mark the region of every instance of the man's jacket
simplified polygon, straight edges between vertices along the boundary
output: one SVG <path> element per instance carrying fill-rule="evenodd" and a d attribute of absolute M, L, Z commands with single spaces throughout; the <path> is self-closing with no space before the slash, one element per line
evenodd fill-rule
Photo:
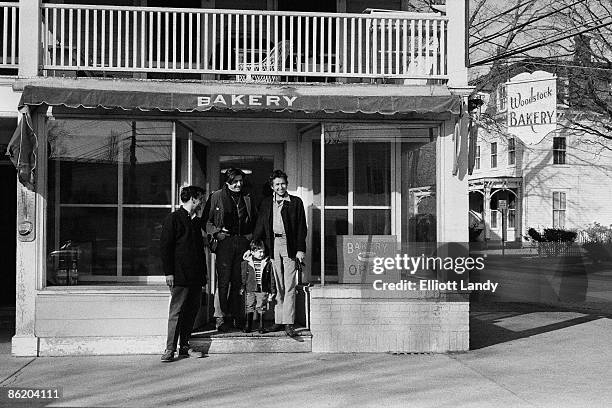
<path fill-rule="evenodd" d="M 163 222 L 160 240 L 160 252 L 164 275 L 174 275 L 174 285 L 179 286 L 204 286 L 207 281 L 207 272 L 204 248 L 204 241 L 202 235 L 202 219 L 198 217 L 191 219 L 187 211 L 181 207 L 167 216 Z"/>
<path fill-rule="evenodd" d="M 288 255 L 291 258 L 295 258 L 297 251 L 306 252 L 306 243 L 307 227 L 304 206 L 302 201 L 298 196 L 289 195 L 289 201 L 285 201 L 281 210 L 281 215 L 286 235 Z M 263 199 L 258 212 L 258 217 L 254 233 L 254 239 L 262 239 L 266 247 L 267 253 L 273 257 L 274 251 L 273 210 L 273 203 L 274 195 Z"/>
<path fill-rule="evenodd" d="M 242 289 L 244 289 L 248 292 L 257 292 L 257 284 L 255 272 L 255 268 L 250 250 L 244 253 L 242 264 L 241 265 Z M 276 286 L 272 270 L 272 264 L 269 257 L 265 257 L 262 261 L 262 268 L 261 291 L 273 294 L 276 294 Z"/>
<path fill-rule="evenodd" d="M 209 197 L 204 208 L 203 217 L 205 217 L 207 234 L 212 236 L 222 230 L 225 226 L 225 218 L 231 216 L 232 210 L 235 205 L 226 186 L 221 189 L 213 192 Z M 247 227 L 246 233 L 251 233 L 254 225 L 255 213 L 251 199 L 247 194 L 241 196 L 243 197 L 245 203 L 249 221 L 249 225 L 245 226 Z"/>

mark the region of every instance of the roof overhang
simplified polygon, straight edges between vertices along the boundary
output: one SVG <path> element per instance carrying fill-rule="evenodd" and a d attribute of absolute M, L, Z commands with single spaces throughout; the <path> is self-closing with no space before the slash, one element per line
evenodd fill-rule
<path fill-rule="evenodd" d="M 109 109 L 130 111 L 192 113 L 215 111 L 224 112 L 285 113 L 340 115 L 346 114 L 385 115 L 404 115 L 459 114 L 461 110 L 461 97 L 450 93 L 447 87 L 442 85 L 409 86 L 403 85 L 337 84 L 294 85 L 290 83 L 269 85 L 228 82 L 186 82 L 80 79 L 51 79 L 23 83 L 23 92 L 19 105 L 33 108 L 41 105 L 93 109 Z"/>

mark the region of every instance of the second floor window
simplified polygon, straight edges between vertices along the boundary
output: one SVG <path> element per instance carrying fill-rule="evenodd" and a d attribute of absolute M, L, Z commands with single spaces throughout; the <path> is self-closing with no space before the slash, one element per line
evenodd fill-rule
<path fill-rule="evenodd" d="M 497 166 L 497 142 L 492 142 L 491 145 L 491 168 L 496 168 Z"/>
<path fill-rule="evenodd" d="M 565 228 L 566 210 L 566 192 L 553 192 L 553 228 L 557 228 L 561 229 Z"/>
<path fill-rule="evenodd" d="M 566 164 L 566 137 L 553 137 L 553 164 Z"/>
<path fill-rule="evenodd" d="M 515 138 L 509 138 L 508 141 L 508 165 L 514 165 L 516 160 L 516 153 Z"/>
<path fill-rule="evenodd" d="M 475 163 L 474 168 L 477 170 L 481 169 L 480 168 L 480 157 L 481 159 L 480 152 L 480 146 L 476 146 L 475 157 Z"/>

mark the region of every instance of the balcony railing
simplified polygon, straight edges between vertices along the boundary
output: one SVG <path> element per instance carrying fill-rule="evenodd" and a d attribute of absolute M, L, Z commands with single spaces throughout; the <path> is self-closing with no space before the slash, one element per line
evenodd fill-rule
<path fill-rule="evenodd" d="M 0 8 L 1 38 L 0 69 L 5 68 L 14 69 L 18 67 L 18 39 L 19 3 L 15 2 L 0 2 Z"/>
<path fill-rule="evenodd" d="M 380 78 L 427 79 L 446 79 L 447 18 L 438 15 L 409 13 L 347 14 L 196 9 L 145 8 L 51 4 L 42 4 L 43 70 L 201 74 L 227 75 L 228 79 L 276 81 L 279 77 Z"/>

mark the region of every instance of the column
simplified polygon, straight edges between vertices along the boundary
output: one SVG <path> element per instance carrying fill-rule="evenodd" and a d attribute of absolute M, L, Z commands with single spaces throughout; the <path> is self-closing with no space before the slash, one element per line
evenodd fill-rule
<path fill-rule="evenodd" d="M 448 74 L 449 78 L 448 87 L 463 87 L 467 85 L 466 48 L 467 29 L 466 28 L 466 2 L 463 0 L 450 0 L 446 2 L 446 12 L 449 19 L 448 23 L 447 38 L 447 52 Z"/>
<path fill-rule="evenodd" d="M 485 181 L 484 190 L 484 197 L 483 208 L 484 216 L 483 214 L 484 220 L 484 234 L 485 242 L 489 240 L 490 238 L 489 224 L 490 220 L 490 208 L 491 188 L 489 183 Z"/>
<path fill-rule="evenodd" d="M 457 174 L 453 176 L 453 167 L 455 160 L 455 147 L 453 136 L 455 127 L 454 119 L 445 121 L 442 129 L 442 133 L 437 140 L 436 174 L 437 232 L 438 242 L 447 242 L 467 243 L 469 239 L 468 221 L 469 215 L 468 183 L 467 170 L 467 138 L 461 137 L 460 155 L 458 159 L 459 167 Z"/>
<path fill-rule="evenodd" d="M 40 39 L 41 11 L 41 0 L 19 0 L 19 61 L 18 76 L 21 78 L 29 78 L 38 76 L 42 50 Z"/>
<path fill-rule="evenodd" d="M 17 221 L 16 282 L 16 311 L 15 334 L 12 339 L 12 354 L 16 356 L 38 356 L 38 339 L 35 333 L 35 305 L 37 293 L 37 289 L 41 288 L 44 281 L 43 270 L 44 272 L 45 250 L 43 246 L 44 218 L 42 193 L 44 189 L 46 177 L 46 170 L 44 157 L 46 157 L 46 144 L 42 142 L 40 137 L 43 133 L 44 119 L 41 114 L 33 117 L 33 125 L 39 138 L 38 158 L 35 190 L 28 189 L 18 181 L 16 190 L 17 208 Z"/>

